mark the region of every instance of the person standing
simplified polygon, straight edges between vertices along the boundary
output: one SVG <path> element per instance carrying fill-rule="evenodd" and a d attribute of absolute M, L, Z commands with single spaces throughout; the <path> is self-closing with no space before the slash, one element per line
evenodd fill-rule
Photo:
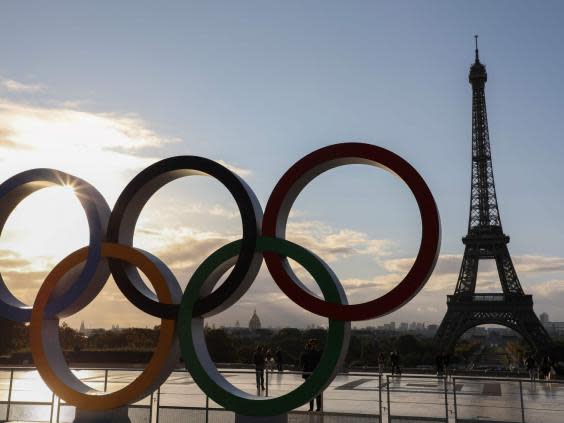
<path fill-rule="evenodd" d="M 535 381 L 536 377 L 537 370 L 536 367 L 536 362 L 534 356 L 531 354 L 529 354 L 525 361 L 525 365 L 528 371 L 530 378 L 531 382 Z"/>
<path fill-rule="evenodd" d="M 257 391 L 265 390 L 264 381 L 265 358 L 264 349 L 262 346 L 258 345 L 253 355 L 253 362 L 255 366 L 256 377 Z"/>
<path fill-rule="evenodd" d="M 277 348 L 276 355 L 277 371 L 280 372 L 284 371 L 283 370 L 283 355 L 281 350 Z"/>
<path fill-rule="evenodd" d="M 274 358 L 271 347 L 266 350 L 266 369 L 267 373 L 269 371 L 272 373 L 274 369 Z"/>
<path fill-rule="evenodd" d="M 450 374 L 449 370 L 450 362 L 450 357 L 448 353 L 444 353 L 443 356 L 442 360 L 443 360 L 444 373 L 447 378 L 448 378 Z"/>
<path fill-rule="evenodd" d="M 439 378 L 443 375 L 444 367 L 443 355 L 442 353 L 438 353 L 435 359 L 436 365 L 437 375 Z"/>
<path fill-rule="evenodd" d="M 382 375 L 384 371 L 385 367 L 385 357 L 383 352 L 379 352 L 377 360 L 378 364 L 379 374 Z"/>
<path fill-rule="evenodd" d="M 401 370 L 399 364 L 400 360 L 399 358 L 399 354 L 397 351 L 393 351 L 390 353 L 390 357 L 392 369 L 392 375 L 396 375 L 401 376 Z"/>
<path fill-rule="evenodd" d="M 318 343 L 317 339 L 310 339 L 306 344 L 305 349 L 300 358 L 300 362 L 303 373 L 302 374 L 302 379 L 307 379 L 316 368 L 321 358 L 321 354 L 318 348 Z M 320 413 L 322 406 L 322 392 L 315 398 L 316 406 L 316 411 Z M 314 400 L 312 399 L 309 404 L 309 412 L 313 411 Z"/>
<path fill-rule="evenodd" d="M 545 380 L 550 381 L 551 377 L 552 367 L 553 365 L 552 360 L 549 355 L 545 355 L 542 360 L 541 366 L 542 376 L 543 376 Z"/>

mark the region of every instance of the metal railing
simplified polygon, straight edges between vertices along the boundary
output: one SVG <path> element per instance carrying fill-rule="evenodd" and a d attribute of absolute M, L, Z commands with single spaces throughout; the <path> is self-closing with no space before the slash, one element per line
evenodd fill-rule
<path fill-rule="evenodd" d="M 334 382 L 324 393 L 321 416 L 334 416 L 349 422 L 456 422 L 465 423 L 481 421 L 523 423 L 554 423 L 564 421 L 564 381 L 533 381 L 521 378 L 505 378 L 452 375 L 444 376 L 404 374 L 400 376 L 370 372 L 353 373 L 339 373 Z M 232 421 L 233 413 L 223 409 L 199 390 L 186 370 L 177 370 L 158 390 L 140 402 L 129 407 L 131 420 L 135 423 L 175 423 L 188 415 L 190 421 L 209 423 L 213 421 Z M 34 368 L 13 368 L 0 368 L 0 421 L 19 420 L 63 423 L 72 421 L 75 408 L 61 400 L 46 388 Z M 91 387 L 105 391 L 113 391 L 137 377 L 141 370 L 126 368 L 98 369 L 97 368 L 72 369 Z M 302 383 L 301 372 L 265 372 L 265 391 L 258 390 L 257 395 L 268 397 L 282 395 Z M 234 380 L 237 387 L 251 393 L 256 389 L 255 370 L 221 370 L 226 379 Z M 292 421 L 299 422 L 310 414 L 302 407 L 291 412 Z"/>

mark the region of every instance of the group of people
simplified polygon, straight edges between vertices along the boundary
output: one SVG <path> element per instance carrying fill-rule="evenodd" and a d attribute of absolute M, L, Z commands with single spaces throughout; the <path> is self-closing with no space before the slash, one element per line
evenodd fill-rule
<path fill-rule="evenodd" d="M 274 354 L 272 349 L 268 349 L 264 346 L 258 345 L 253 355 L 252 360 L 255 366 L 257 391 L 260 393 L 266 389 L 264 380 L 265 378 L 265 370 L 273 371 L 275 362 L 278 372 L 283 371 L 282 353 L 279 348 Z M 319 341 L 316 339 L 310 339 L 306 344 L 303 352 L 300 357 L 300 368 L 302 371 L 302 378 L 307 379 L 317 367 L 321 358 L 321 352 L 319 348 Z M 322 392 L 315 399 L 316 411 L 322 411 Z M 309 405 L 309 411 L 313 411 L 314 401 L 312 398 Z"/>
<path fill-rule="evenodd" d="M 389 355 L 390 364 L 391 368 L 391 374 L 400 376 L 402 372 L 400 366 L 400 357 L 398 351 L 391 351 Z M 378 366 L 380 374 L 384 373 L 386 365 L 386 361 L 384 353 L 380 352 L 378 356 Z"/>
<path fill-rule="evenodd" d="M 267 371 L 273 372 L 275 366 L 279 372 L 283 371 L 283 356 L 282 351 L 278 348 L 274 353 L 271 348 L 267 348 L 262 345 L 258 345 L 254 353 L 253 354 L 252 361 L 255 366 L 257 391 L 265 390 L 264 379 L 264 372 Z"/>
<path fill-rule="evenodd" d="M 533 354 L 529 354 L 524 360 L 525 367 L 526 367 L 531 381 L 542 378 L 548 381 L 550 381 L 555 372 L 553 365 L 554 365 L 552 358 L 548 355 L 543 356 L 542 361 L 541 359 L 538 363 Z"/>

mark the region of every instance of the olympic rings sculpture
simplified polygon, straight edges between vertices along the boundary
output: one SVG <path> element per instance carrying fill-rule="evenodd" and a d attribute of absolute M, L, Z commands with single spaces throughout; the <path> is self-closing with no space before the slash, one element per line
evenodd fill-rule
<path fill-rule="evenodd" d="M 54 267 L 40 287 L 32 307 L 21 302 L 10 292 L 0 274 L 0 316 L 19 322 L 30 322 L 30 342 L 33 359 L 42 378 L 54 393 L 68 403 L 84 410 L 110 410 L 126 406 L 147 396 L 168 378 L 181 354 L 196 384 L 215 402 L 242 415 L 265 416 L 281 414 L 307 403 L 331 382 L 348 349 L 351 322 L 379 317 L 398 309 L 416 295 L 430 277 L 439 254 L 441 234 L 439 213 L 431 192 L 423 179 L 411 165 L 399 156 L 381 147 L 362 143 L 340 143 L 316 150 L 295 163 L 280 179 L 270 196 L 263 216 L 260 204 L 253 192 L 241 178 L 217 162 L 197 156 L 180 156 L 164 159 L 143 170 L 125 187 L 112 210 L 99 192 L 87 182 L 74 176 L 53 169 L 32 169 L 13 176 L 0 185 L 0 234 L 12 210 L 25 198 L 40 189 L 55 185 L 71 185 L 86 214 L 90 232 L 88 246 L 73 252 Z M 327 170 L 349 164 L 367 164 L 385 169 L 401 178 L 411 190 L 419 207 L 422 225 L 422 237 L 418 253 L 411 269 L 399 284 L 381 297 L 359 304 L 349 305 L 341 282 L 321 259 L 306 249 L 285 239 L 285 228 L 291 207 L 302 189 L 314 178 Z M 203 319 L 221 312 L 237 302 L 250 287 L 258 273 L 263 257 L 274 282 L 293 301 L 306 310 L 329 319 L 328 338 L 319 364 L 311 376 L 299 387 L 287 394 L 273 398 L 256 397 L 234 387 L 219 372 L 210 357 L 204 338 Z M 220 248 L 203 261 L 191 277 L 184 292 L 168 267 L 157 257 L 133 246 L 133 235 L 138 217 L 151 195 L 170 181 L 195 174 L 212 176 L 226 187 L 235 200 L 242 219 L 242 238 Z M 117 391 L 109 393 L 92 390 L 73 374 L 65 361 L 58 337 L 59 319 L 78 312 L 91 302 L 103 288 L 110 275 L 126 298 L 139 309 L 161 319 L 158 345 L 146 368 L 132 383 Z M 309 292 L 290 268 L 287 257 L 297 261 L 313 276 L 323 295 L 323 300 Z M 140 277 L 138 270 L 142 271 L 154 288 L 154 294 Z M 222 284 L 214 290 L 219 280 L 233 266 Z"/>

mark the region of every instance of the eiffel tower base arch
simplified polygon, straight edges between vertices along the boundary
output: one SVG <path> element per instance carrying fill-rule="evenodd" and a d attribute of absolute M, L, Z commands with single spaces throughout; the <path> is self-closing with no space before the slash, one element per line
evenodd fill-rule
<path fill-rule="evenodd" d="M 521 335 L 537 352 L 547 354 L 552 352 L 553 345 L 550 337 L 533 310 L 532 295 L 480 294 L 470 294 L 461 296 L 460 294 L 448 296 L 447 302 L 448 306 L 447 312 L 435 336 L 435 344 L 439 350 L 451 353 L 458 339 L 467 331 L 476 326 L 488 324 L 494 324 L 508 327 Z"/>

